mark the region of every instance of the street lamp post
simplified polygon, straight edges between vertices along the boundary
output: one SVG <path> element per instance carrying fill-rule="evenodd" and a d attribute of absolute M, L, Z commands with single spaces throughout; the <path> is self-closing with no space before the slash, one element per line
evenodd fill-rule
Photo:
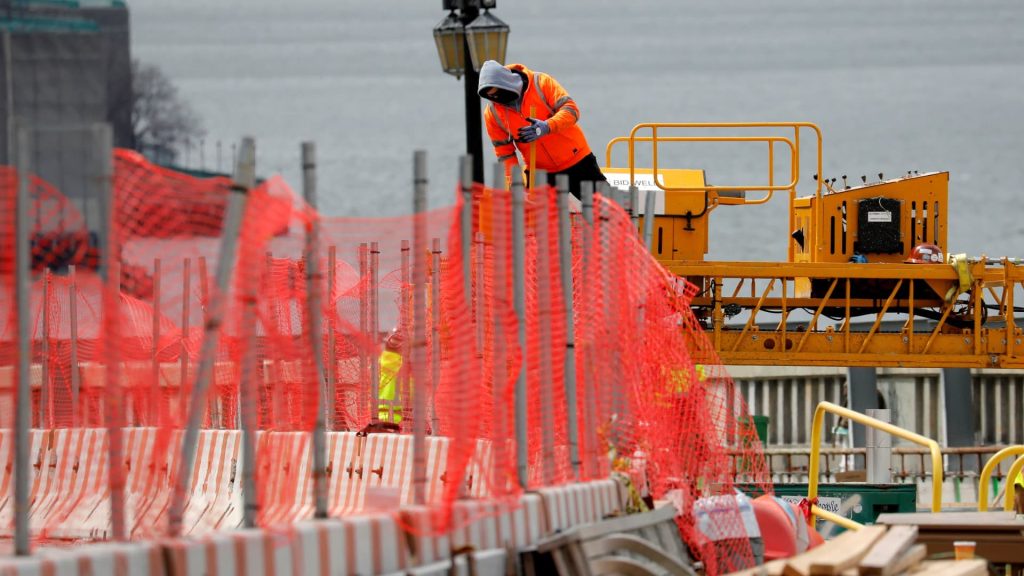
<path fill-rule="evenodd" d="M 484 176 L 483 166 L 482 127 L 479 98 L 477 91 L 480 67 L 487 59 L 504 63 L 509 27 L 489 11 L 496 6 L 496 0 L 442 0 L 443 8 L 450 13 L 434 28 L 433 32 L 443 71 L 458 78 L 465 75 L 464 92 L 466 120 L 467 153 L 473 157 L 473 181 L 482 183 Z"/>

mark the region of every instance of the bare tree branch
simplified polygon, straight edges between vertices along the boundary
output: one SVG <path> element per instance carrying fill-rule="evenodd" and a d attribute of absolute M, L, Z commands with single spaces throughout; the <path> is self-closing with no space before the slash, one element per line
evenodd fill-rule
<path fill-rule="evenodd" d="M 174 158 L 181 145 L 188 141 L 204 137 L 206 132 L 198 115 L 187 102 L 183 101 L 176 87 L 159 67 L 134 60 L 132 64 L 132 88 L 133 92 L 132 113 L 132 125 L 135 147 L 140 150 L 153 152 L 160 156 Z"/>

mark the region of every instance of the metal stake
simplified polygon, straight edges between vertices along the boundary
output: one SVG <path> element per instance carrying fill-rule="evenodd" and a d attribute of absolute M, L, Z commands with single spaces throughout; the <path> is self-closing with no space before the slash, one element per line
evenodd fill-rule
<path fill-rule="evenodd" d="M 319 264 L 319 215 L 315 215 L 307 236 L 306 259 L 306 277 L 310 339 L 314 363 L 317 394 L 316 418 L 312 446 L 314 503 L 315 507 L 315 518 L 321 519 L 327 517 L 327 461 L 326 420 L 325 411 L 328 406 L 324 375 L 323 356 L 321 290 L 323 280 Z M 306 202 L 315 213 L 317 205 L 315 143 L 305 142 L 301 146 L 303 174 L 303 194 Z"/>
<path fill-rule="evenodd" d="M 599 391 L 595 367 L 595 356 L 594 346 L 596 318 L 595 308 L 597 304 L 594 282 L 584 282 L 584 300 L 588 303 L 588 327 L 587 338 L 584 342 L 583 352 L 585 393 L 584 411 L 583 415 L 585 444 L 587 451 L 587 457 L 585 463 L 587 478 L 593 478 L 599 475 L 596 459 L 598 457 L 596 416 L 597 412 L 596 396 Z M 584 219 L 582 244 L 583 264 L 583 277 L 589 279 L 594 277 L 595 263 L 592 254 L 594 247 L 594 198 L 593 182 L 581 182 L 581 192 L 582 214 Z"/>
<path fill-rule="evenodd" d="M 554 483 L 555 477 L 554 415 L 552 341 L 553 314 L 550 276 L 552 269 L 550 254 L 549 229 L 550 218 L 549 199 L 545 197 L 536 198 L 544 192 L 534 194 L 539 206 L 534 215 L 536 242 L 536 268 L 537 310 L 539 334 L 539 380 L 543 473 L 544 485 L 550 486 Z M 547 182 L 547 171 L 537 170 L 537 178 L 538 182 Z"/>
<path fill-rule="evenodd" d="M 245 341 L 241 361 L 241 376 L 239 386 L 239 418 L 242 435 L 242 475 L 243 527 L 255 528 L 261 506 L 255 482 L 257 433 L 259 425 L 256 417 L 259 405 L 257 383 L 265 381 L 262 366 L 258 365 L 257 325 L 260 319 L 256 304 L 261 277 L 256 250 L 252 248 L 247 255 L 256 262 L 245 262 L 246 266 L 239 271 L 243 276 L 243 299 L 240 330 Z M 255 161 L 240 163 L 236 168 L 236 179 L 239 187 L 250 190 L 255 186 Z"/>
<path fill-rule="evenodd" d="M 512 170 L 512 242 L 514 307 L 518 320 L 518 342 L 521 353 L 521 357 L 518 375 L 515 387 L 515 421 L 517 452 L 517 469 L 520 486 L 525 490 L 528 485 L 528 429 L 526 387 L 526 356 L 525 276 L 525 193 L 522 175 L 519 170 Z"/>
<path fill-rule="evenodd" d="M 78 361 L 78 329 L 77 300 L 78 296 L 77 287 L 77 271 L 75 265 L 69 265 L 69 310 L 70 320 L 69 324 L 70 330 L 69 338 L 70 356 L 69 361 L 70 365 L 71 387 L 72 417 L 72 426 L 77 427 L 81 425 L 79 400 L 80 390 L 80 369 Z"/>
<path fill-rule="evenodd" d="M 360 325 L 360 337 L 364 340 L 364 344 L 359 346 L 360 376 L 360 382 L 369 386 L 371 378 L 370 373 L 370 359 L 366 351 L 365 341 L 369 340 L 369 300 L 368 296 L 369 270 L 369 248 L 367 243 L 360 243 L 358 252 L 360 283 L 359 305 Z M 369 417 L 371 421 L 376 419 L 377 406 L 374 402 L 370 407 Z M 375 400 L 371 391 L 368 397 L 371 402 Z"/>
<path fill-rule="evenodd" d="M 369 296 L 369 307 L 370 313 L 369 320 L 370 338 L 373 345 L 372 349 L 375 353 L 380 333 L 379 312 L 379 277 L 379 257 L 380 251 L 378 242 L 374 241 L 370 245 L 370 259 L 369 263 L 370 277 Z M 379 420 L 380 393 L 379 389 L 380 375 L 380 366 L 379 359 L 372 355 L 369 362 L 371 375 L 371 379 L 369 383 L 370 391 L 369 397 L 372 401 L 371 408 L 371 421 Z"/>
<path fill-rule="evenodd" d="M 336 335 L 337 325 L 336 318 L 337 310 L 335 293 L 336 287 L 337 263 L 337 247 L 331 244 L 328 248 L 328 271 L 327 288 L 329 312 L 328 318 L 327 367 L 326 373 L 327 379 L 327 409 L 328 425 L 330 430 L 337 430 L 339 426 L 337 419 L 337 361 L 335 356 L 336 352 Z"/>
<path fill-rule="evenodd" d="M 440 285 L 441 277 L 441 240 L 434 237 L 432 244 L 431 305 L 432 318 L 431 327 L 431 381 L 430 400 L 431 434 L 439 434 L 439 423 L 436 411 L 435 402 L 436 393 L 441 377 L 441 350 L 440 335 L 441 313 L 440 305 L 441 299 Z"/>
<path fill-rule="evenodd" d="M 41 351 L 41 379 L 39 409 L 39 428 L 48 428 L 52 426 L 48 421 L 47 417 L 50 412 L 50 371 L 49 367 L 50 355 L 49 345 L 50 333 L 50 309 L 51 275 L 48 267 L 43 270 L 42 285 L 42 299 L 41 312 L 42 320 Z"/>
<path fill-rule="evenodd" d="M 18 351 L 16 363 L 17 371 L 16 405 L 14 431 L 14 505 L 15 553 L 22 557 L 31 554 L 29 514 L 30 510 L 29 484 L 32 471 L 30 460 L 29 430 L 31 426 L 31 332 L 30 327 L 31 311 L 31 240 L 29 176 L 31 169 L 31 141 L 29 128 L 14 123 L 16 140 L 15 149 L 18 184 L 15 211 L 15 314 L 17 319 Z"/>
<path fill-rule="evenodd" d="M 565 314 L 566 348 L 564 362 L 564 391 L 566 406 L 569 454 L 574 480 L 579 481 L 580 475 L 579 436 L 577 414 L 578 409 L 577 401 L 575 330 L 573 279 L 572 238 L 569 209 L 569 179 L 567 175 L 561 174 L 556 176 L 558 209 L 559 260 L 561 276 L 561 283 Z"/>
<path fill-rule="evenodd" d="M 415 151 L 414 156 L 414 243 L 416 247 L 413 259 L 413 288 L 412 292 L 414 316 L 414 330 L 412 355 L 413 373 L 413 385 L 420 389 L 412 391 L 413 409 L 413 492 L 415 505 L 422 505 L 426 503 L 427 461 L 425 440 L 426 420 L 426 391 L 427 372 L 426 361 L 427 357 L 426 344 L 426 307 L 425 296 L 427 263 L 425 253 L 427 242 L 427 229 L 424 220 L 427 207 L 427 168 L 425 151 Z"/>
<path fill-rule="evenodd" d="M 202 405 L 213 376 L 218 341 L 224 306 L 235 262 L 235 253 L 248 190 L 244 186 L 236 185 L 232 187 L 224 223 L 224 234 L 217 266 L 217 292 L 205 325 L 205 334 L 196 379 L 188 412 L 188 419 L 182 449 L 182 458 L 170 504 L 169 516 L 171 537 L 177 537 L 181 535 L 187 488 L 193 469 L 202 414 Z M 255 165 L 255 144 L 252 138 L 243 138 L 239 161 Z"/>
<path fill-rule="evenodd" d="M 110 493 L 112 539 L 118 541 L 127 540 L 126 524 L 124 514 L 124 468 L 118 464 L 122 462 L 124 414 L 119 348 L 120 343 L 120 240 L 117 236 L 116 208 L 113 186 L 113 134 L 110 124 L 98 124 L 93 129 L 93 138 L 99 166 L 98 183 L 101 196 L 105 202 L 105 230 L 101 250 L 101 275 L 104 285 L 103 312 L 106 347 L 105 416 L 108 439 L 108 474 Z"/>
<path fill-rule="evenodd" d="M 161 259 L 154 259 L 152 320 L 152 382 L 150 392 L 150 404 L 148 412 L 148 423 L 152 426 L 157 426 L 158 406 L 160 399 L 160 370 L 159 351 L 161 331 L 160 321 L 161 289 Z"/>
<path fill-rule="evenodd" d="M 189 381 L 189 361 L 188 338 L 190 330 L 191 278 L 191 259 L 186 257 L 183 263 L 182 322 L 179 378 L 178 383 L 178 395 L 179 411 L 185 407 L 185 396 L 186 386 Z"/>
<path fill-rule="evenodd" d="M 506 353 L 503 330 L 502 316 L 504 300 L 498 297 L 506 295 L 506 265 L 508 254 L 506 224 L 509 214 L 504 210 L 507 205 L 504 201 L 499 201 L 498 195 L 505 192 L 496 192 L 492 200 L 492 242 L 494 254 L 494 264 L 493 275 L 496 288 L 491 294 L 491 317 L 493 321 L 493 398 L 495 427 L 492 431 L 493 450 L 494 456 L 493 460 L 491 486 L 502 495 L 507 489 L 507 479 L 504 474 L 508 460 L 508 438 L 507 421 L 497 417 L 508 382 Z M 497 162 L 494 166 L 494 182 L 502 182 L 505 177 L 504 166 Z M 484 305 L 483 297 L 486 293 L 480 289 L 480 308 Z"/>

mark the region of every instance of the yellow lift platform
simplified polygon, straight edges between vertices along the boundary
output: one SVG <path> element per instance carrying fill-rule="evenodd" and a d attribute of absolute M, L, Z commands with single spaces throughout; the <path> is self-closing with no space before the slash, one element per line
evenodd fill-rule
<path fill-rule="evenodd" d="M 692 305 L 724 363 L 732 365 L 798 365 L 811 366 L 1024 368 L 1024 335 L 1013 312 L 1024 310 L 1014 302 L 1024 296 L 1024 267 L 1018 259 L 950 255 L 947 237 L 949 172 L 911 173 L 898 178 L 858 183 L 826 181 L 822 175 L 822 134 L 814 123 L 648 123 L 636 125 L 628 136 L 614 138 L 606 148 L 605 172 L 613 186 L 652 191 L 656 194 L 651 252 L 668 270 L 692 282 L 700 289 Z M 707 262 L 709 217 L 718 207 L 764 204 L 777 192 L 789 196 L 788 260 L 784 262 Z M 749 185 L 714 186 L 707 184 L 702 170 L 670 168 L 658 164 L 666 146 L 697 142 L 730 142 L 767 148 L 767 181 Z M 802 135 L 817 147 L 813 195 L 798 196 Z M 627 167 L 612 167 L 612 150 L 621 143 L 627 145 Z M 789 159 L 788 181 L 776 183 L 776 164 Z M 638 167 L 636 158 L 641 149 L 650 156 L 650 167 Z M 928 248 L 942 256 L 928 257 Z M 641 231 L 645 214 L 637 218 Z"/>

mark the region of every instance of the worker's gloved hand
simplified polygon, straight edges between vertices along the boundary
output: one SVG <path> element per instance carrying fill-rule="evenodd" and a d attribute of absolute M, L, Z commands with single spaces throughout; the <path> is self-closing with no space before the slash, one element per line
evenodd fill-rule
<path fill-rule="evenodd" d="M 550 133 L 550 128 L 546 121 L 539 120 L 532 118 L 527 118 L 531 125 L 519 128 L 518 132 L 519 140 L 524 143 L 529 143 L 534 141 L 541 137 Z"/>

